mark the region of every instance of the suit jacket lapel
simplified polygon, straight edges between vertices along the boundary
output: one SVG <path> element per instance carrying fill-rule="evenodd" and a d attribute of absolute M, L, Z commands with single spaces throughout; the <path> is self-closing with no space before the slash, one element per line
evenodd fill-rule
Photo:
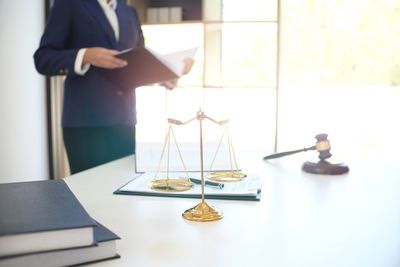
<path fill-rule="evenodd" d="M 117 41 L 116 43 L 115 35 L 111 26 L 100 5 L 97 0 L 85 0 L 84 3 L 86 7 L 90 12 L 89 12 L 99 24 L 99 27 L 104 30 L 108 40 L 114 49 L 117 45 Z"/>
<path fill-rule="evenodd" d="M 116 11 L 117 16 L 118 20 L 120 33 L 119 31 L 119 42 L 122 43 L 125 37 L 126 29 L 128 29 L 128 24 L 127 17 L 129 17 L 125 14 L 126 10 L 125 10 L 123 5 L 122 5 L 121 1 L 118 1 Z"/>
<path fill-rule="evenodd" d="M 133 16 L 133 12 L 130 7 L 126 5 L 123 0 L 117 0 L 118 2 L 116 11 L 119 23 L 120 34 L 119 35 L 119 41 L 120 49 L 124 49 L 131 48 L 135 47 L 139 45 L 143 45 L 141 40 L 141 36 L 140 22 L 135 20 L 135 17 Z"/>

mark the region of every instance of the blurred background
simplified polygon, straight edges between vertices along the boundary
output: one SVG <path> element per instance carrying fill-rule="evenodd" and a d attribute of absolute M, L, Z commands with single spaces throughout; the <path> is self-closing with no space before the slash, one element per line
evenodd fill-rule
<path fill-rule="evenodd" d="M 264 156 L 271 153 L 308 147 L 315 143 L 314 135 L 326 132 L 332 145 L 332 153 L 343 159 L 370 157 L 400 160 L 396 152 L 400 147 L 397 137 L 400 133 L 396 118 L 400 111 L 400 2 L 392 0 L 355 0 L 351 1 L 277 0 L 213 0 L 163 1 L 137 0 L 128 2 L 137 8 L 141 16 L 147 46 L 162 54 L 198 46 L 193 70 L 179 81 L 178 88 L 170 92 L 157 85 L 137 88 L 138 111 L 137 140 L 139 150 L 137 156 L 154 158 L 162 147 L 167 129 L 166 118 L 185 120 L 193 118 L 200 107 L 209 116 L 218 120 L 230 119 L 229 128 L 236 153 L 249 152 Z M 62 77 L 47 79 L 37 74 L 34 68 L 32 56 L 39 42 L 51 1 L 0 1 L 1 66 L 0 82 L 0 182 L 22 180 L 57 178 L 70 175 L 60 133 L 60 115 L 62 99 Z M 150 8 L 180 7 L 182 14 L 178 21 L 150 21 Z M 197 125 L 191 125 L 179 132 L 179 140 L 183 145 L 198 143 Z M 215 143 L 220 135 L 220 129 L 206 125 L 206 140 Z"/>

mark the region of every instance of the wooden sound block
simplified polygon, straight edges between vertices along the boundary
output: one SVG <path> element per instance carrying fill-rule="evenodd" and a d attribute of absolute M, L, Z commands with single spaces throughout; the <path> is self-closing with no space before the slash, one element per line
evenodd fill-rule
<path fill-rule="evenodd" d="M 349 168 L 346 164 L 342 163 L 331 163 L 325 160 L 320 160 L 319 162 L 315 162 L 307 161 L 303 164 L 302 169 L 304 171 L 310 173 L 316 174 L 337 175 L 343 174 L 349 172 Z"/>

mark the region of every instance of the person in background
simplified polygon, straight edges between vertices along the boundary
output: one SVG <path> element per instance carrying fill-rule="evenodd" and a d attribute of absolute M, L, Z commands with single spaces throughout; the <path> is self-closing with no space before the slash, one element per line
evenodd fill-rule
<path fill-rule="evenodd" d="M 114 56 L 122 50 L 144 46 L 144 39 L 138 14 L 134 8 L 128 5 L 122 0 L 55 0 L 38 48 L 34 54 L 34 60 L 37 71 L 46 76 L 66 75 L 62 120 L 63 136 L 69 162 L 71 174 L 135 153 L 135 131 L 136 117 L 134 88 L 123 88 L 104 74 L 106 70 L 116 69 L 125 67 L 128 63 Z M 166 81 L 164 85 L 170 89 L 176 86 L 176 80 Z M 186 73 L 190 70 L 192 62 L 186 61 Z"/>

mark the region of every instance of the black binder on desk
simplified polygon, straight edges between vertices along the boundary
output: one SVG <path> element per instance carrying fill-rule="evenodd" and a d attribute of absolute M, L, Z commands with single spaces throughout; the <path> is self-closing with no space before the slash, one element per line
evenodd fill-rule
<path fill-rule="evenodd" d="M 146 85 L 162 82 L 181 77 L 184 73 L 185 64 L 184 60 L 187 58 L 193 58 L 197 48 L 195 48 L 179 51 L 169 54 L 161 55 L 148 48 L 142 47 L 136 47 L 138 48 L 121 51 L 116 57 L 127 61 L 128 65 L 122 68 L 110 70 L 105 70 L 105 75 L 125 89 L 130 89 Z"/>
<path fill-rule="evenodd" d="M 261 178 L 255 175 L 250 175 L 239 182 L 230 182 L 224 183 L 224 187 L 221 189 L 205 186 L 205 199 L 211 199 L 238 200 L 249 201 L 260 201 L 261 195 Z M 151 190 L 148 186 L 149 182 L 154 179 L 154 173 L 145 173 L 137 176 L 124 185 L 114 191 L 114 194 L 125 195 L 136 195 L 143 196 L 164 197 L 187 198 L 201 198 L 201 186 L 195 184 L 193 188 L 184 192 L 160 192 Z M 170 177 L 180 178 L 184 179 L 188 177 L 184 171 L 179 173 L 169 173 Z M 190 172 L 189 176 L 199 180 L 200 177 L 200 172 Z M 156 177 L 164 177 L 161 173 Z"/>

